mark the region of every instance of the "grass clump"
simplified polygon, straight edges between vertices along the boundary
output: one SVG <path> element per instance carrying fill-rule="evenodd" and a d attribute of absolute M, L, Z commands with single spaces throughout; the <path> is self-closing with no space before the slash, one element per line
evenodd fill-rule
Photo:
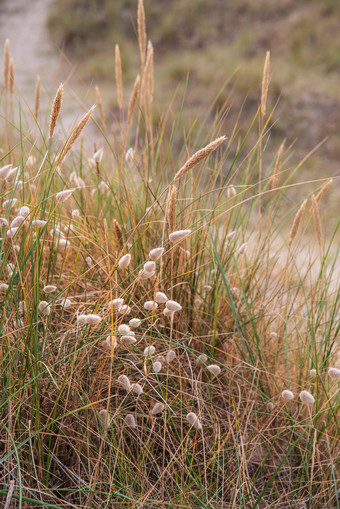
<path fill-rule="evenodd" d="M 134 88 L 132 113 L 119 71 L 119 114 L 112 121 L 102 108 L 88 110 L 62 142 L 37 120 L 37 115 L 24 118 L 22 111 L 18 128 L 12 120 L 12 102 L 5 85 L 2 94 L 4 144 L 1 159 L 1 238 L 0 279 L 2 471 L 1 496 L 19 507 L 250 507 L 338 507 L 339 444 L 338 333 L 339 296 L 337 231 L 326 237 L 317 205 L 329 184 L 320 179 L 313 183 L 313 193 L 302 193 L 300 203 L 290 202 L 291 176 L 286 168 L 283 144 L 267 170 L 261 165 L 269 139 L 270 112 L 266 107 L 267 85 L 249 131 L 259 128 L 257 144 L 246 154 L 236 126 L 226 139 L 219 129 L 223 112 L 216 118 L 208 139 L 201 139 L 198 126 L 189 131 L 180 150 L 174 146 L 175 131 L 169 138 L 163 135 L 170 116 L 154 124 L 152 46 L 140 42 L 141 60 L 138 70 L 140 86 Z M 94 148 L 86 133 L 95 128 L 101 136 L 101 145 Z M 181 129 L 180 119 L 174 118 L 174 129 Z M 57 124 L 62 118 L 62 108 L 58 108 Z M 315 214 L 306 214 L 307 204 Z"/>

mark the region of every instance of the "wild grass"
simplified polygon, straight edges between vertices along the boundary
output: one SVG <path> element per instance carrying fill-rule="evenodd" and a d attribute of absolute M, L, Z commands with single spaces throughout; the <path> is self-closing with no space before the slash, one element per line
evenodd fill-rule
<path fill-rule="evenodd" d="M 257 143 L 248 154 L 236 128 L 230 133 L 220 132 L 223 110 L 211 128 L 209 139 L 202 139 L 198 125 L 185 134 L 181 151 L 173 145 L 177 130 L 181 130 L 181 111 L 154 123 L 153 81 L 150 49 L 136 70 L 141 84 L 132 91 L 134 107 L 129 107 L 129 94 L 122 91 L 123 75 L 117 78 L 120 113 L 113 119 L 103 103 L 98 114 L 91 107 L 62 141 L 55 140 L 36 105 L 26 113 L 20 107 L 18 126 L 14 121 L 5 83 L 2 92 L 1 219 L 0 269 L 1 315 L 1 496 L 6 507 L 100 508 L 107 507 L 322 508 L 339 507 L 339 294 L 338 231 L 327 232 L 327 220 L 317 208 L 331 184 L 322 177 L 312 183 L 312 194 L 300 183 L 300 202 L 291 199 L 291 173 L 284 164 L 288 155 L 282 144 L 269 169 L 260 166 L 265 151 L 270 143 L 270 112 L 262 97 L 247 136 L 257 130 Z M 172 135 L 164 136 L 166 122 L 173 122 Z M 143 26 L 142 2 L 139 2 L 139 26 Z M 102 142 L 93 149 L 93 132 Z M 62 120 L 63 108 L 58 109 L 57 125 Z M 139 47 L 147 48 L 140 35 Z"/>

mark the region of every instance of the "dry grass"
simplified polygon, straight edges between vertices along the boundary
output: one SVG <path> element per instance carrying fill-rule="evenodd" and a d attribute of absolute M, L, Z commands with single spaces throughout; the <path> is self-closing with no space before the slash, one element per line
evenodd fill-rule
<path fill-rule="evenodd" d="M 315 180 L 313 196 L 306 195 L 300 208 L 290 202 L 290 178 L 281 157 L 284 145 L 259 183 L 258 143 L 245 156 L 236 125 L 227 142 L 219 131 L 219 116 L 208 140 L 196 141 L 192 132 L 180 149 L 173 146 L 173 137 L 164 137 L 166 119 L 153 123 L 153 86 L 149 79 L 144 93 L 134 99 L 138 116 L 124 111 L 121 100 L 119 124 L 107 114 L 105 128 L 101 119 L 101 148 L 93 154 L 93 131 L 87 138 L 87 129 L 97 125 L 93 106 L 60 145 L 40 125 L 42 137 L 37 136 L 36 118 L 16 130 L 11 123 L 4 124 L 4 136 L 12 145 L 1 157 L 1 257 L 0 261 L 1 333 L 1 488 L 3 503 L 14 507 L 95 508 L 111 507 L 322 508 L 339 507 L 337 488 L 339 480 L 339 382 L 328 375 L 329 368 L 338 367 L 339 289 L 336 232 L 328 238 L 322 230 L 318 203 L 331 183 Z M 169 241 L 172 230 L 189 230 L 178 243 Z M 317 239 L 309 216 L 304 212 L 308 202 L 313 207 Z M 267 146 L 266 128 L 260 134 L 262 155 Z M 259 193 L 262 199 L 261 234 L 259 238 Z M 140 64 L 144 81 L 149 56 Z M 294 393 L 289 401 L 281 396 L 284 389 Z M 5 168 L 10 158 L 19 169 Z M 139 1 L 139 26 L 144 26 Z M 312 396 L 299 397 L 303 390 Z"/>

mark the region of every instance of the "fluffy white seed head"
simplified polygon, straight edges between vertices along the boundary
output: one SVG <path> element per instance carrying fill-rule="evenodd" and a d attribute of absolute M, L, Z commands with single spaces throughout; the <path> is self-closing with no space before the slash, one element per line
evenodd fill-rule
<path fill-rule="evenodd" d="M 5 180 L 9 172 L 12 168 L 13 165 L 11 163 L 0 168 L 0 179 Z"/>
<path fill-rule="evenodd" d="M 120 269 L 126 269 L 129 265 L 131 261 L 131 254 L 127 254 L 123 256 L 122 256 L 119 261 L 118 264 Z"/>
<path fill-rule="evenodd" d="M 177 312 L 182 310 L 182 306 L 177 302 L 172 300 L 168 300 L 166 303 L 166 308 L 171 311 L 173 312 Z"/>
<path fill-rule="evenodd" d="M 151 345 L 151 346 L 146 347 L 143 352 L 144 356 L 151 356 L 155 353 L 156 349 L 155 347 Z"/>
<path fill-rule="evenodd" d="M 78 209 L 73 209 L 72 212 L 72 218 L 78 218 L 80 215 L 80 213 Z"/>
<path fill-rule="evenodd" d="M 152 301 L 147 301 L 144 303 L 144 307 L 145 309 L 150 311 L 155 310 L 157 309 L 158 305 L 156 302 Z"/>
<path fill-rule="evenodd" d="M 316 378 L 316 374 L 317 375 L 316 369 L 311 369 L 310 371 L 310 375 L 312 378 Z"/>
<path fill-rule="evenodd" d="M 204 285 L 203 288 L 204 291 L 212 291 L 213 289 L 214 288 L 210 285 Z"/>
<path fill-rule="evenodd" d="M 132 414 L 127 414 L 124 419 L 125 424 L 128 426 L 132 428 L 136 428 L 137 426 L 137 424 L 135 418 Z"/>
<path fill-rule="evenodd" d="M 5 227 L 9 226 L 8 225 L 8 220 L 6 218 L 0 217 L 0 228 Z"/>
<path fill-rule="evenodd" d="M 140 326 L 141 324 L 141 320 L 136 318 L 134 318 L 129 321 L 129 326 L 133 328 L 136 328 Z"/>
<path fill-rule="evenodd" d="M 305 391 L 301 391 L 299 396 L 301 401 L 306 404 L 309 405 L 311 405 L 315 403 L 315 400 L 313 396 L 309 392 L 304 390 Z"/>
<path fill-rule="evenodd" d="M 156 261 L 160 259 L 161 258 L 164 251 L 164 248 L 160 247 L 161 248 L 156 248 L 151 250 L 149 253 L 149 258 L 152 260 Z"/>
<path fill-rule="evenodd" d="M 57 287 L 53 285 L 46 285 L 44 288 L 44 292 L 47 293 L 52 293 L 56 291 Z"/>
<path fill-rule="evenodd" d="M 167 352 L 166 357 L 166 359 L 165 357 L 167 363 L 171 363 L 176 357 L 176 352 L 173 350 L 169 350 L 171 351 Z"/>
<path fill-rule="evenodd" d="M 217 365 L 214 364 L 207 366 L 207 368 L 211 374 L 212 373 L 214 376 L 218 376 L 221 372 L 221 368 Z"/>
<path fill-rule="evenodd" d="M 3 209 L 10 209 L 16 204 L 17 200 L 16 198 L 13 198 L 9 200 L 5 200 L 2 205 Z"/>
<path fill-rule="evenodd" d="M 278 336 L 276 332 L 271 332 L 270 335 L 270 337 L 275 338 L 279 337 Z"/>
<path fill-rule="evenodd" d="M 78 316 L 76 322 L 79 325 L 84 325 L 86 324 L 87 316 L 87 315 L 82 314 Z"/>
<path fill-rule="evenodd" d="M 167 318 L 173 319 L 174 315 L 174 311 L 169 310 L 171 309 L 165 308 L 163 311 L 164 316 L 169 317 Z"/>
<path fill-rule="evenodd" d="M 153 415 L 156 415 L 162 413 L 164 411 L 165 407 L 166 406 L 162 403 L 160 402 L 156 402 L 151 411 L 152 416 Z"/>
<path fill-rule="evenodd" d="M 18 231 L 18 227 L 13 227 L 15 228 L 11 228 L 7 231 L 6 236 L 9 238 L 13 238 L 17 232 Z"/>
<path fill-rule="evenodd" d="M 155 275 L 155 271 L 148 272 L 143 269 L 142 268 L 139 272 L 139 277 L 140 275 L 141 279 L 148 279 L 154 276 Z"/>
<path fill-rule="evenodd" d="M 25 219 L 23 216 L 19 215 L 18 216 L 14 218 L 12 222 L 10 223 L 10 227 L 12 228 L 19 227 Z"/>
<path fill-rule="evenodd" d="M 329 367 L 328 373 L 329 377 L 335 379 L 340 379 L 340 369 L 334 368 L 336 367 L 331 367 L 330 369 Z"/>
<path fill-rule="evenodd" d="M 147 261 L 144 265 L 144 270 L 147 272 L 151 272 L 155 271 L 156 267 L 156 263 L 153 261 Z"/>
<path fill-rule="evenodd" d="M 135 156 L 135 153 L 133 148 L 131 146 L 126 152 L 125 157 L 125 161 L 129 164 L 127 165 L 131 165 L 134 160 Z"/>
<path fill-rule="evenodd" d="M 61 308 L 65 309 L 69 308 L 72 304 L 70 299 L 66 298 L 65 298 L 60 301 Z"/>
<path fill-rule="evenodd" d="M 86 324 L 92 325 L 96 325 L 100 323 L 101 321 L 101 317 L 97 315 L 93 314 L 90 314 L 86 316 Z"/>
<path fill-rule="evenodd" d="M 292 391 L 288 390 L 283 390 L 281 394 L 282 398 L 286 401 L 289 401 L 294 399 L 294 393 Z"/>
<path fill-rule="evenodd" d="M 30 210 L 28 206 L 22 206 L 20 209 L 19 214 L 24 217 L 26 217 L 30 212 Z"/>
<path fill-rule="evenodd" d="M 74 191 L 74 189 L 69 189 L 60 192 L 56 194 L 56 199 L 57 203 L 61 203 L 64 202 L 69 199 Z"/>
<path fill-rule="evenodd" d="M 117 346 L 117 338 L 118 337 L 109 335 L 108 337 L 101 342 L 103 343 L 101 343 L 105 350 L 111 350 L 112 347 L 113 351 Z"/>
<path fill-rule="evenodd" d="M 191 426 L 197 429 L 202 429 L 202 426 L 197 415 L 193 412 L 191 412 L 186 415 L 187 420 Z"/>
<path fill-rule="evenodd" d="M 92 159 L 93 159 L 95 163 L 100 163 L 102 159 L 103 155 L 103 148 L 100 148 L 93 154 Z"/>
<path fill-rule="evenodd" d="M 122 307 L 124 303 L 124 299 L 118 298 L 112 300 L 109 305 L 113 310 L 117 310 Z"/>
<path fill-rule="evenodd" d="M 226 240 L 229 242 L 230 241 L 236 236 L 237 230 L 235 230 L 233 231 L 228 234 L 227 233 Z"/>
<path fill-rule="evenodd" d="M 138 396 L 142 394 L 143 392 L 143 388 L 140 384 L 136 383 L 131 386 L 132 390 L 132 392 Z"/>
<path fill-rule="evenodd" d="M 107 410 L 105 409 L 103 409 L 99 411 L 99 414 L 98 414 L 104 428 L 109 428 L 111 423 L 111 419 L 109 414 Z"/>
<path fill-rule="evenodd" d="M 247 249 L 247 243 L 244 243 L 238 248 L 237 253 L 238 253 L 242 255 L 243 253 L 244 255 Z"/>
<path fill-rule="evenodd" d="M 232 198 L 236 196 L 236 190 L 234 186 L 232 185 L 227 188 L 227 194 L 228 198 Z"/>
<path fill-rule="evenodd" d="M 206 363 L 208 359 L 207 355 L 203 354 L 200 354 L 197 359 L 197 362 L 200 363 Z"/>
<path fill-rule="evenodd" d="M 163 304 L 167 302 L 168 300 L 168 298 L 165 293 L 161 292 L 157 292 L 155 296 L 155 301 L 159 304 Z"/>
<path fill-rule="evenodd" d="M 131 330 L 130 331 L 130 327 L 126 324 L 121 324 L 118 328 L 118 332 L 121 334 L 129 334 Z"/>
<path fill-rule="evenodd" d="M 19 167 L 15 167 L 15 168 L 9 170 L 6 176 L 6 181 L 8 182 L 12 182 L 16 179 L 17 175 L 20 171 L 20 169 Z"/>
<path fill-rule="evenodd" d="M 1 283 L 0 286 L 0 292 L 5 293 L 8 289 L 9 286 L 7 284 L 3 283 Z"/>
<path fill-rule="evenodd" d="M 157 361 L 156 361 L 153 366 L 153 369 L 155 373 L 159 373 L 161 371 L 162 367 L 162 366 L 161 362 Z"/>
<path fill-rule="evenodd" d="M 191 234 L 191 230 L 180 230 L 178 231 L 177 231 L 170 233 L 169 238 L 169 240 L 173 243 L 177 243 L 182 241 L 186 238 Z"/>
<path fill-rule="evenodd" d="M 118 384 L 126 391 L 129 392 L 131 388 L 131 385 L 129 380 L 127 376 L 125 375 L 120 375 L 117 379 Z"/>
<path fill-rule="evenodd" d="M 127 315 L 131 313 L 131 307 L 127 305 L 123 305 L 119 307 L 118 312 L 123 315 Z"/>
<path fill-rule="evenodd" d="M 49 305 L 48 302 L 44 301 L 41 301 L 38 306 L 38 310 L 44 315 L 46 316 L 50 315 L 51 310 Z"/>
<path fill-rule="evenodd" d="M 47 223 L 47 221 L 43 220 L 39 220 L 37 218 L 33 224 L 37 229 L 42 229 Z"/>
<path fill-rule="evenodd" d="M 125 335 L 121 336 L 120 341 L 123 343 L 127 345 L 129 345 L 133 344 L 137 342 L 136 338 L 130 333 L 130 335 Z"/>

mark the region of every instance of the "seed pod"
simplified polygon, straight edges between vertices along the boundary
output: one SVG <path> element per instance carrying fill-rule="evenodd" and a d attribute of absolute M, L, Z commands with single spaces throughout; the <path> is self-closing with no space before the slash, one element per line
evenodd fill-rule
<path fill-rule="evenodd" d="M 78 316 L 76 322 L 79 325 L 84 325 L 86 324 L 87 316 L 83 314 L 82 314 Z"/>
<path fill-rule="evenodd" d="M 46 316 L 50 315 L 51 310 L 49 305 L 48 302 L 44 301 L 41 301 L 38 306 L 38 310 L 44 315 Z"/>
<path fill-rule="evenodd" d="M 90 325 L 96 325 L 100 323 L 101 321 L 101 317 L 97 315 L 93 314 L 90 314 L 86 316 L 86 323 Z"/>
<path fill-rule="evenodd" d="M 112 300 L 109 305 L 112 309 L 113 310 L 117 310 L 122 307 L 123 303 L 124 303 L 124 299 L 118 298 Z"/>
<path fill-rule="evenodd" d="M 70 198 L 75 189 L 69 189 L 60 192 L 56 194 L 56 199 L 57 203 L 61 203 L 66 201 L 66 200 Z"/>
<path fill-rule="evenodd" d="M 151 356 L 155 353 L 156 349 L 155 347 L 151 345 L 151 346 L 146 347 L 143 352 L 144 356 Z"/>
<path fill-rule="evenodd" d="M 135 418 L 132 414 L 127 414 L 124 419 L 125 424 L 130 427 L 132 428 L 136 428 L 137 426 Z"/>
<path fill-rule="evenodd" d="M 168 300 L 168 299 L 165 293 L 161 292 L 157 292 L 155 297 L 155 301 L 159 304 L 163 304 L 167 302 Z"/>
<path fill-rule="evenodd" d="M 143 389 L 141 385 L 137 383 L 131 386 L 132 390 L 132 392 L 138 396 L 142 394 L 143 393 Z"/>
<path fill-rule="evenodd" d="M 121 314 L 126 315 L 130 314 L 131 310 L 131 309 L 132 308 L 127 305 L 123 305 L 119 307 L 118 312 Z"/>
<path fill-rule="evenodd" d="M 155 271 L 149 272 L 148 272 L 143 269 L 139 271 L 139 275 L 141 278 L 142 279 L 148 279 L 154 276 L 155 275 Z"/>
<path fill-rule="evenodd" d="M 218 376 L 221 372 L 221 368 L 217 365 L 212 364 L 212 365 L 207 366 L 207 368 L 214 376 Z"/>
<path fill-rule="evenodd" d="M 152 416 L 153 415 L 156 415 L 163 412 L 165 408 L 165 405 L 163 403 L 159 402 L 156 402 L 151 411 Z"/>
<path fill-rule="evenodd" d="M 152 301 L 147 301 L 144 303 L 144 307 L 145 309 L 150 311 L 155 310 L 157 309 L 158 305 L 156 302 Z"/>
<path fill-rule="evenodd" d="M 111 419 L 109 414 L 107 410 L 105 409 L 101 409 L 98 414 L 100 419 L 102 422 L 104 428 L 109 428 L 111 423 Z"/>
<path fill-rule="evenodd" d="M 144 271 L 147 272 L 154 272 L 156 268 L 156 263 L 153 261 L 149 261 L 144 264 Z"/>
<path fill-rule="evenodd" d="M 189 412 L 186 417 L 190 425 L 197 429 L 202 429 L 202 426 L 197 415 L 193 412 Z"/>
<path fill-rule="evenodd" d="M 155 373 L 159 373 L 161 371 L 162 367 L 162 366 L 161 362 L 157 361 L 156 361 L 153 366 L 154 371 Z"/>
<path fill-rule="evenodd" d="M 118 332 L 121 334 L 129 334 L 131 331 L 129 326 L 125 324 L 121 324 L 118 328 Z"/>
<path fill-rule="evenodd" d="M 315 400 L 313 396 L 307 391 L 302 391 L 299 396 L 301 401 L 306 404 L 309 405 L 314 404 L 315 402 Z"/>
<path fill-rule="evenodd" d="M 160 259 L 161 258 L 164 251 L 164 248 L 160 247 L 161 248 L 156 248 L 152 249 L 149 253 L 149 258 L 152 260 L 156 261 Z"/>
<path fill-rule="evenodd" d="M 11 228 L 19 227 L 25 219 L 23 216 L 19 215 L 18 216 L 14 218 L 10 225 Z"/>
<path fill-rule="evenodd" d="M 294 399 L 294 395 L 292 391 L 288 390 L 284 390 L 284 392 L 283 390 L 281 394 L 282 398 L 286 401 L 289 401 Z"/>
<path fill-rule="evenodd" d="M 47 293 L 52 293 L 56 291 L 57 287 L 53 285 L 48 285 L 44 287 L 44 292 Z"/>
<path fill-rule="evenodd" d="M 130 382 L 127 376 L 125 375 L 120 375 L 117 379 L 117 381 L 122 388 L 126 391 L 129 392 L 131 388 Z"/>
<path fill-rule="evenodd" d="M 65 309 L 69 308 L 72 304 L 70 299 L 66 298 L 65 298 L 60 301 L 61 308 Z"/>
<path fill-rule="evenodd" d="M 173 361 L 176 357 L 176 352 L 172 350 L 171 349 L 168 353 L 167 351 L 166 358 L 166 362 L 169 363 Z"/>
<path fill-rule="evenodd" d="M 329 367 L 328 373 L 329 377 L 335 379 L 340 379 L 340 369 L 339 369 L 332 367 L 330 369 Z"/>
<path fill-rule="evenodd" d="M 178 303 L 177 302 L 172 300 L 168 300 L 166 303 L 166 308 L 171 311 L 174 312 L 180 311 L 182 310 L 182 306 Z"/>
<path fill-rule="evenodd" d="M 122 335 L 120 339 L 121 342 L 128 345 L 136 343 L 137 341 L 135 337 L 131 335 Z"/>
<path fill-rule="evenodd" d="M 170 233 L 169 238 L 169 239 L 172 243 L 176 243 L 180 242 L 186 238 L 191 234 L 191 230 L 180 230 Z"/>
<path fill-rule="evenodd" d="M 141 320 L 139 319 L 134 318 L 129 321 L 129 323 L 130 327 L 135 328 L 140 326 L 141 324 Z"/>
<path fill-rule="evenodd" d="M 120 258 L 120 259 L 118 263 L 120 269 L 125 269 L 129 266 L 131 259 L 131 255 L 129 254 L 127 254 Z"/>
<path fill-rule="evenodd" d="M 20 209 L 19 214 L 25 218 L 28 214 L 29 216 L 30 210 L 28 206 L 27 206 L 22 206 Z"/>

